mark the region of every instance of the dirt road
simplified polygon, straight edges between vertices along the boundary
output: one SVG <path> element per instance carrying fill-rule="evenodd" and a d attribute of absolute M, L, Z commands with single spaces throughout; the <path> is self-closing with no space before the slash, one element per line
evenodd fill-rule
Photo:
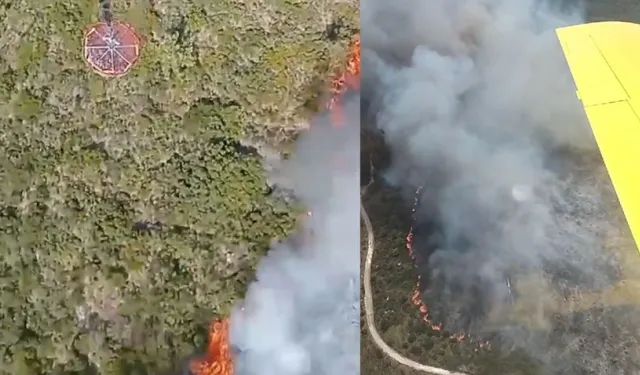
<path fill-rule="evenodd" d="M 367 236 L 367 251 L 363 281 L 364 287 L 364 303 L 367 328 L 376 346 L 390 358 L 399 363 L 415 370 L 435 375 L 468 375 L 460 372 L 453 372 L 440 368 L 422 364 L 405 357 L 390 347 L 382 338 L 375 327 L 374 310 L 371 283 L 371 269 L 375 245 L 375 236 L 371 222 L 364 206 L 361 203 L 361 216 L 366 228 Z"/>

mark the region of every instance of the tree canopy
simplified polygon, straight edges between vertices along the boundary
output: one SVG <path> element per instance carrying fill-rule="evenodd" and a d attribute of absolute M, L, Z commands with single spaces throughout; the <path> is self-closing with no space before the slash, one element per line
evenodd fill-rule
<path fill-rule="evenodd" d="M 0 110 L 0 375 L 153 374 L 171 369 L 179 360 L 198 352 L 205 344 L 207 326 L 213 317 L 227 314 L 231 305 L 241 296 L 257 262 L 272 240 L 286 236 L 295 223 L 295 209 L 272 195 L 265 176 L 262 156 L 248 144 L 268 144 L 279 149 L 303 127 L 333 67 L 340 64 L 348 39 L 356 30 L 358 3 L 317 1 L 195 0 L 114 1 L 114 18 L 132 24 L 145 42 L 139 62 L 124 78 L 105 79 L 88 70 L 82 58 L 81 40 L 85 26 L 97 21 L 98 7 L 96 0 L 31 2 L 0 0 Z"/>

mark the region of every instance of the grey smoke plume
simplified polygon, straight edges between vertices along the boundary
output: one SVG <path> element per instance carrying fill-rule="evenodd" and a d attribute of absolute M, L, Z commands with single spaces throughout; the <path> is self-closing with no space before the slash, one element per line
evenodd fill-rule
<path fill-rule="evenodd" d="M 362 92 L 365 115 L 383 133 L 393 161 L 386 175 L 388 181 L 411 192 L 423 185 L 418 220 L 436 221 L 439 229 L 422 240 L 432 247 L 421 256 L 428 257 L 431 281 L 437 288 L 424 292 L 423 298 L 442 299 L 449 310 L 433 313 L 452 329 L 467 329 L 475 333 L 498 332 L 561 372 L 567 369 L 550 359 L 562 357 L 562 350 L 575 350 L 576 336 L 567 337 L 562 348 L 550 355 L 547 338 L 534 339 L 504 323 L 513 319 L 530 330 L 549 330 L 553 317 L 569 303 L 557 295 L 572 288 L 602 288 L 614 282 L 616 267 L 603 250 L 599 235 L 613 225 L 607 221 L 601 192 L 576 171 L 576 166 L 588 159 L 566 155 L 597 155 L 596 146 L 580 104 L 576 98 L 574 85 L 554 31 L 558 27 L 582 22 L 581 12 L 533 0 L 396 0 L 363 0 L 361 4 L 362 30 Z M 525 312 L 515 317 L 500 315 L 512 292 L 510 279 L 522 275 L 525 280 L 514 286 L 527 297 L 518 299 L 515 310 Z M 455 316 L 473 313 L 459 306 L 472 305 L 479 294 L 484 295 L 483 318 L 469 323 Z M 609 364 L 601 351 L 580 369 L 605 374 L 600 366 Z M 596 169 L 601 168 L 596 156 Z"/>
<path fill-rule="evenodd" d="M 250 286 L 243 305 L 235 310 L 231 317 L 231 343 L 239 352 L 235 361 L 237 375 L 350 375 L 359 373 L 359 318 L 359 96 L 346 104 L 345 111 L 346 122 L 340 129 L 329 126 L 329 117 L 319 116 L 297 143 L 295 155 L 286 165 L 283 173 L 296 195 L 312 213 L 303 226 L 310 234 L 305 242 L 276 243 L 258 267 L 256 281 Z"/>

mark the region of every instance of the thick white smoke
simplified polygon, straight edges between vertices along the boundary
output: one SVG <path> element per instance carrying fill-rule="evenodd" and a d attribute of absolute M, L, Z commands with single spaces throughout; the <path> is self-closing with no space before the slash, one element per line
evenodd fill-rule
<path fill-rule="evenodd" d="M 259 265 L 255 282 L 250 286 L 244 302 L 231 316 L 231 343 L 238 351 L 235 362 L 237 375 L 350 375 L 359 373 L 360 354 L 359 269 L 359 96 L 348 102 L 343 110 L 347 122 L 340 128 L 332 127 L 328 117 L 319 117 L 297 143 L 295 155 L 284 168 L 284 175 L 289 181 L 294 192 L 312 213 L 304 225 L 304 230 L 310 232 L 305 242 L 276 244 Z"/>
<path fill-rule="evenodd" d="M 525 275 L 519 286 L 526 296 L 516 303 L 518 323 L 534 330 L 549 328 L 552 315 L 566 311 L 557 290 L 565 285 L 598 290 L 612 283 L 610 261 L 606 258 L 599 235 L 611 225 L 603 217 L 604 208 L 601 194 L 591 181 L 585 182 L 574 167 L 587 159 L 575 159 L 575 155 L 597 155 L 596 146 L 583 111 L 575 95 L 575 88 L 554 30 L 558 27 L 582 22 L 581 12 L 534 0 L 363 0 L 361 4 L 362 30 L 362 95 L 367 117 L 380 130 L 391 152 L 392 162 L 386 176 L 388 182 L 411 191 L 424 185 L 417 216 L 437 221 L 440 230 L 434 236 L 429 261 L 432 277 L 438 279 L 439 289 L 427 293 L 443 293 L 456 303 L 465 304 L 461 299 L 478 297 L 469 291 L 481 287 L 492 305 L 484 319 L 471 327 L 477 332 L 498 330 L 508 335 L 519 345 L 546 362 L 550 357 L 548 345 L 499 325 L 508 321 L 504 316 L 488 321 L 511 292 L 510 276 Z M 593 362 L 584 365 L 597 373 L 607 361 L 604 353 L 592 355 Z M 579 341 L 573 336 L 553 355 L 557 356 Z M 596 169 L 602 165 L 596 156 Z"/>

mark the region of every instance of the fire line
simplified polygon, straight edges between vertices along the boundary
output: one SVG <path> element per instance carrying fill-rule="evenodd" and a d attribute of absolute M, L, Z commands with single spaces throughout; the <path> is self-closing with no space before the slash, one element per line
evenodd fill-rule
<path fill-rule="evenodd" d="M 442 323 L 437 323 L 432 321 L 429 316 L 429 309 L 427 305 L 421 298 L 421 278 L 418 273 L 417 281 L 411 296 L 411 302 L 418 307 L 423 321 L 430 326 L 432 330 L 442 332 L 444 327 Z M 412 224 L 406 237 L 406 248 L 412 260 L 415 268 L 417 268 L 416 257 L 413 248 L 414 227 Z M 412 219 L 415 224 L 415 218 L 422 186 L 420 186 L 415 193 L 414 201 L 412 209 Z M 461 332 L 450 334 L 449 338 L 460 342 L 466 338 L 471 342 L 475 342 L 465 333 Z M 483 349 L 489 349 L 491 344 L 487 341 L 477 342 L 478 346 Z"/>
<path fill-rule="evenodd" d="M 231 351 L 229 339 L 229 321 L 227 317 L 223 319 L 216 320 L 210 325 L 209 332 L 209 343 L 205 355 L 198 359 L 191 362 L 189 367 L 192 375 L 234 375 L 233 357 Z M 358 89 L 360 81 L 360 39 L 357 35 L 350 44 L 344 67 L 331 78 L 330 83 L 330 89 L 331 97 L 326 106 L 331 113 L 332 126 L 338 127 L 342 126 L 343 122 L 341 110 L 342 102 L 342 97 L 347 90 Z M 308 212 L 308 216 L 311 216 L 311 212 Z"/>

